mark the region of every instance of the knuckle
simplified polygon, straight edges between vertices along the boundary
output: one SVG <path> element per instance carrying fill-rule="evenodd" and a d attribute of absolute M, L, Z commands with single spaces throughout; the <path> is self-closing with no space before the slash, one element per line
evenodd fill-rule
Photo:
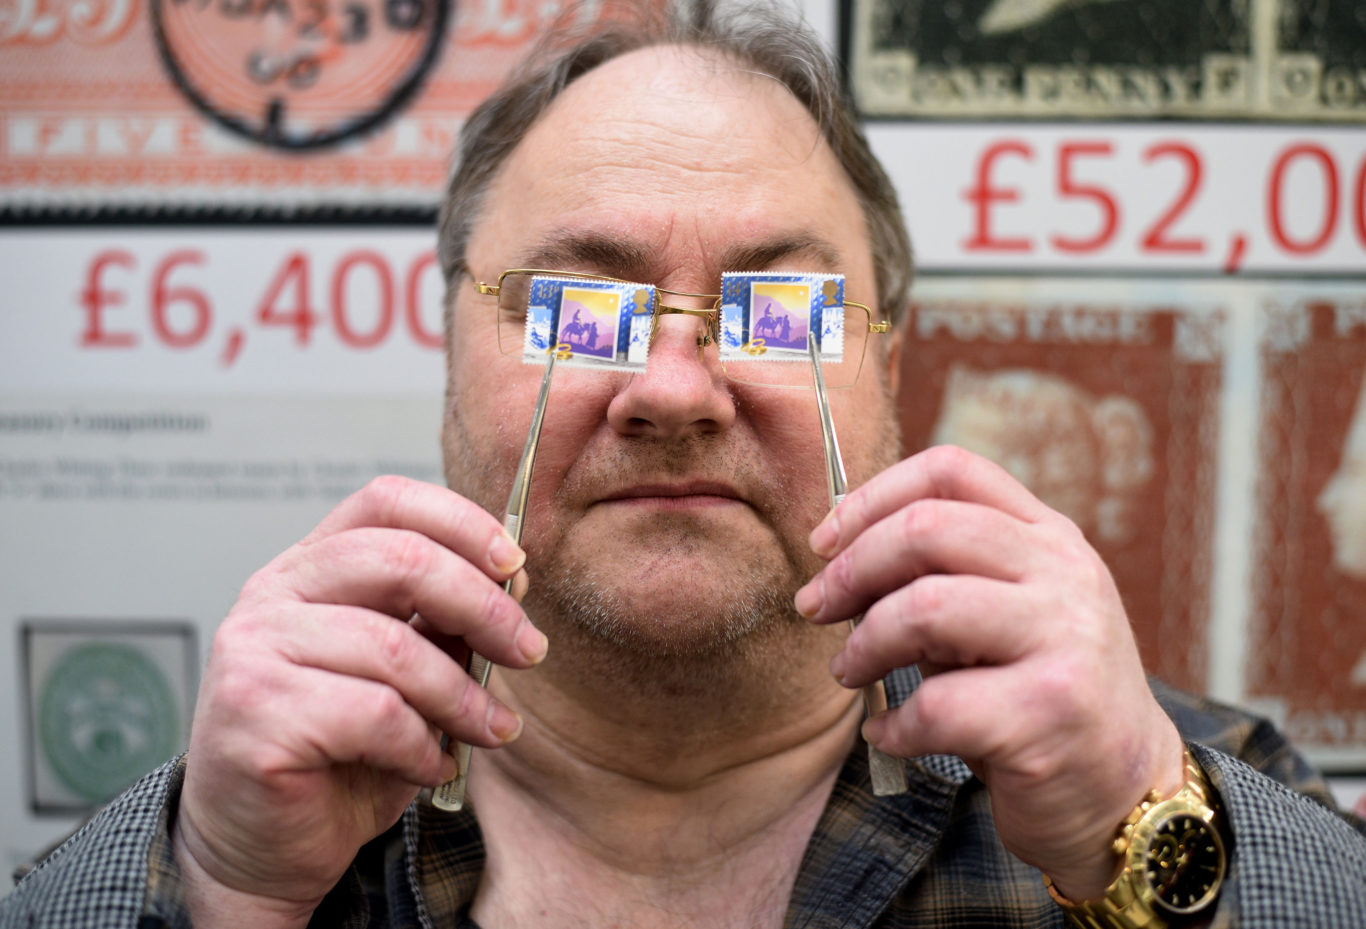
<path fill-rule="evenodd" d="M 845 525 L 868 526 L 871 515 L 876 509 L 876 503 L 874 499 L 876 488 L 868 484 L 864 484 L 849 493 L 842 504 L 843 509 L 849 514 L 840 520 L 841 530 L 841 536 L 847 532 Z"/>
<path fill-rule="evenodd" d="M 478 614 L 482 625 L 489 627 L 502 627 L 503 631 L 510 633 L 515 627 L 518 611 L 509 608 L 509 598 L 501 587 L 488 584 L 479 607 Z"/>
<path fill-rule="evenodd" d="M 1067 776 L 1063 759 L 1052 751 L 1032 751 L 1018 754 L 1011 763 L 1012 777 L 1026 785 L 1026 789 L 1036 789 Z M 1037 785 L 1032 788 L 1027 785 Z"/>
<path fill-rule="evenodd" d="M 415 745 L 415 752 L 417 760 L 416 770 L 423 778 L 435 781 L 439 773 L 442 755 L 439 740 L 425 731 L 419 734 L 414 733 Z"/>
<path fill-rule="evenodd" d="M 937 732 L 949 709 L 946 699 L 944 689 L 935 678 L 928 678 L 922 682 L 911 697 L 903 705 L 901 715 L 907 729 L 913 732 L 931 735 Z"/>
<path fill-rule="evenodd" d="M 251 659 L 252 653 L 259 650 L 260 643 L 275 631 L 275 626 L 253 612 L 233 611 L 220 625 L 214 636 L 210 648 L 210 660 L 215 668 L 238 669 L 251 669 L 259 665 Z"/>
<path fill-rule="evenodd" d="M 408 624 L 396 621 L 388 617 L 380 617 L 376 620 L 379 625 L 376 635 L 376 646 L 383 666 L 396 675 L 404 675 L 412 667 L 414 645 L 412 629 Z"/>
<path fill-rule="evenodd" d="M 257 717 L 269 704 L 274 690 L 255 668 L 255 663 L 250 662 L 223 660 L 219 655 L 213 665 L 213 679 L 211 688 L 205 688 L 212 696 L 212 702 L 219 713 L 224 713 L 228 719 L 248 719 Z"/>
<path fill-rule="evenodd" d="M 943 575 L 925 575 L 914 580 L 906 589 L 907 609 L 918 626 L 934 626 L 942 616 L 947 602 Z"/>
<path fill-rule="evenodd" d="M 833 593 L 841 595 L 849 593 L 854 585 L 853 560 L 848 553 L 843 553 L 827 565 L 825 572 L 825 582 L 828 593 Z"/>
<path fill-rule="evenodd" d="M 860 668 L 866 663 L 869 646 L 868 639 L 871 633 L 870 625 L 865 616 L 865 621 L 858 624 L 846 639 L 843 650 L 846 657 L 851 667 Z"/>
<path fill-rule="evenodd" d="M 371 479 L 357 494 L 364 510 L 373 515 L 379 525 L 391 525 L 395 522 L 394 518 L 411 490 L 410 482 L 406 478 L 396 475 L 381 475 Z"/>
<path fill-rule="evenodd" d="M 926 451 L 924 460 L 927 469 L 932 475 L 950 478 L 959 474 L 971 466 L 975 457 L 963 447 L 947 444 L 935 446 Z"/>
<path fill-rule="evenodd" d="M 432 544 L 418 533 L 402 531 L 393 534 L 385 544 L 382 555 L 385 566 L 399 584 L 406 589 L 412 587 L 429 573 L 433 565 L 434 554 Z"/>
<path fill-rule="evenodd" d="M 472 678 L 466 677 L 459 686 L 460 690 L 454 703 L 452 714 L 455 719 L 469 723 L 482 720 L 484 716 L 484 692 Z"/>
<path fill-rule="evenodd" d="M 253 573 L 245 582 L 239 592 L 239 601 L 248 603 L 259 602 L 270 598 L 275 595 L 277 587 L 276 581 L 278 574 L 278 567 L 273 562 Z"/>
<path fill-rule="evenodd" d="M 396 690 L 386 686 L 377 688 L 376 692 L 368 702 L 371 709 L 371 715 L 379 732 L 399 732 L 409 722 L 410 708 Z"/>
<path fill-rule="evenodd" d="M 902 544 L 908 546 L 915 546 L 921 539 L 933 537 L 942 527 L 943 522 L 942 509 L 934 499 L 921 499 L 912 502 L 902 508 L 899 515 L 898 526 Z"/>
<path fill-rule="evenodd" d="M 1083 670 L 1070 652 L 1051 661 L 1034 676 L 1032 697 L 1057 724 L 1064 727 L 1075 723 L 1082 713 Z"/>

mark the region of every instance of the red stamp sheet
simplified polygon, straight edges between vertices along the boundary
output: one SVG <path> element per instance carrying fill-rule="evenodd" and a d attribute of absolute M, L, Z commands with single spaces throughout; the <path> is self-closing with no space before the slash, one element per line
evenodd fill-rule
<path fill-rule="evenodd" d="M 492 90 L 564 4 L 535 0 L 52 0 L 0 0 L 0 212 L 119 206 L 150 210 L 191 206 L 297 208 L 432 207 L 444 182 L 454 139 L 463 118 Z M 611 4 L 590 2 L 571 15 L 587 18 L 605 15 Z"/>
<path fill-rule="evenodd" d="M 1254 612 L 1248 656 L 1247 694 L 1275 709 L 1292 740 L 1329 762 L 1360 764 L 1366 756 L 1366 297 L 1266 302 L 1260 347 L 1262 370 L 1257 534 L 1255 539 Z"/>
<path fill-rule="evenodd" d="M 1221 311 L 1145 300 L 1141 287 L 1115 301 L 1050 292 L 1046 283 L 1016 282 L 981 285 L 981 296 L 944 294 L 923 280 L 908 324 L 900 404 L 905 447 L 909 452 L 934 444 L 957 444 L 999 462 L 1046 503 L 1075 521 L 1107 562 L 1123 597 L 1148 670 L 1177 685 L 1203 691 L 1206 687 L 1223 328 Z"/>

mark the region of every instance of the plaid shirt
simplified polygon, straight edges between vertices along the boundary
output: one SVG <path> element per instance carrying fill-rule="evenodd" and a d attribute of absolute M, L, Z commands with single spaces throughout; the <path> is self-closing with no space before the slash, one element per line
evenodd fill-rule
<path fill-rule="evenodd" d="M 1038 872 L 1006 852 L 994 830 L 986 791 L 959 759 L 936 755 L 908 762 L 909 793 L 880 799 L 871 794 L 865 752 L 851 753 L 806 851 L 787 912 L 786 926 L 906 929 L 913 927 L 1063 927 L 1063 914 L 1049 899 Z M 1232 868 L 1213 925 L 1218 928 L 1366 927 L 1366 826 L 1353 817 L 1338 816 L 1323 782 L 1267 723 L 1241 713 L 1154 684 L 1154 689 L 1223 799 L 1233 836 Z M 190 925 L 168 835 L 183 770 L 183 760 L 151 773 L 32 871 L 0 906 L 0 927 L 181 929 Z M 311 925 L 351 929 L 393 927 L 476 929 L 466 913 L 483 869 L 482 835 L 472 813 L 446 814 L 415 803 L 392 829 L 363 848 L 349 871 L 316 913 Z M 910 686 L 909 675 L 888 679 L 894 703 Z"/>

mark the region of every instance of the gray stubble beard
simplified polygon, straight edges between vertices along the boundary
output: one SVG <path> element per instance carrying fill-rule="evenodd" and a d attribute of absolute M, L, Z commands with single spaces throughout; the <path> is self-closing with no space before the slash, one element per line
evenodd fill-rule
<path fill-rule="evenodd" d="M 527 566 L 531 585 L 523 604 L 533 621 L 551 637 L 558 657 L 591 657 L 596 672 L 634 681 L 640 686 L 676 690 L 711 686 L 725 676 L 758 662 L 780 661 L 812 637 L 813 627 L 794 610 L 794 594 L 824 563 L 808 549 L 805 536 L 798 539 L 779 538 L 780 560 L 754 572 L 736 569 L 724 608 L 712 607 L 707 616 L 688 612 L 685 622 L 662 623 L 631 608 L 622 596 L 583 564 L 584 558 L 553 550 Z M 487 456 L 462 454 L 459 469 L 453 467 L 453 451 L 476 447 L 460 416 L 448 405 L 443 446 L 446 452 L 446 475 L 449 486 L 501 518 L 498 463 Z M 868 474 L 876 474 L 899 460 L 901 449 L 899 428 L 893 417 L 886 429 L 886 440 L 874 451 Z M 683 440 L 674 449 L 657 451 L 661 464 L 697 458 L 679 451 L 691 440 Z M 771 499 L 790 500 L 798 493 L 820 493 L 820 488 L 776 486 Z M 767 513 L 773 526 L 790 522 L 782 511 Z M 679 576 L 679 598 L 688 597 L 688 577 Z M 697 541 L 678 537 L 669 543 L 685 547 Z M 685 613 L 672 603 L 675 618 Z"/>

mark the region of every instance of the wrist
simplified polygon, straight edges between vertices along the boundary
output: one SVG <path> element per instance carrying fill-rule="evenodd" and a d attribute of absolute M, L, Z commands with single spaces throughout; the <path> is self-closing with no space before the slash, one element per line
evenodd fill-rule
<path fill-rule="evenodd" d="M 216 879 L 196 856 L 179 823 L 172 830 L 172 849 L 181 877 L 186 905 L 195 929 L 302 929 L 308 925 L 317 902 L 301 903 L 236 889 Z"/>
<path fill-rule="evenodd" d="M 1164 715 L 1148 730 L 1157 734 L 1157 744 L 1146 753 L 1147 764 L 1135 762 L 1125 782 L 1131 792 L 1117 798 L 1109 823 L 1101 823 L 1088 841 L 1092 854 L 1073 862 L 1069 868 L 1048 869 L 1052 887 L 1064 898 L 1080 901 L 1100 900 L 1125 868 L 1123 830 L 1138 812 L 1138 804 L 1175 797 L 1185 787 L 1190 771 L 1188 764 L 1191 760 L 1180 734 Z"/>
<path fill-rule="evenodd" d="M 1067 913 L 1069 925 L 1083 929 L 1162 929 L 1169 926 L 1195 926 L 1211 918 L 1227 868 L 1228 854 L 1222 812 L 1210 783 L 1189 753 L 1185 753 L 1185 781 L 1173 795 L 1164 797 L 1164 792 L 1154 788 L 1123 822 L 1112 847 L 1120 862 L 1117 875 L 1098 897 L 1068 898 L 1048 875 L 1043 878 L 1051 896 Z"/>

